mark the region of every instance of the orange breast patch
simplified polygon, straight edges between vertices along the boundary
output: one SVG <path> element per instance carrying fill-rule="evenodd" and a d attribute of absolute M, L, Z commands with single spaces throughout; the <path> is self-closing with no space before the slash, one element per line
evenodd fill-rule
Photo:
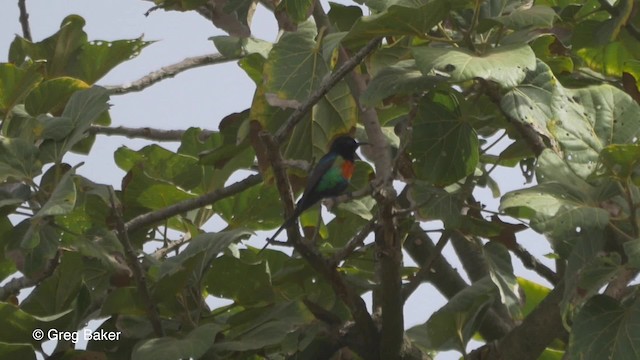
<path fill-rule="evenodd" d="M 353 162 L 349 161 L 344 161 L 341 167 L 342 173 L 342 175 L 345 179 L 350 180 L 353 174 L 355 166 Z"/>

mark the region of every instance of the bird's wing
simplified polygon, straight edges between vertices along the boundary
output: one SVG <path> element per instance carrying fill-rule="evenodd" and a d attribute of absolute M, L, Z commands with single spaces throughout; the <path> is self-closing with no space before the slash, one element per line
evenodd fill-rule
<path fill-rule="evenodd" d="M 323 156 L 318 162 L 307 179 L 307 183 L 303 194 L 300 200 L 308 198 L 308 194 L 316 189 L 323 175 L 329 171 L 332 167 L 338 155 L 329 153 Z M 298 207 L 304 207 L 303 205 Z"/>

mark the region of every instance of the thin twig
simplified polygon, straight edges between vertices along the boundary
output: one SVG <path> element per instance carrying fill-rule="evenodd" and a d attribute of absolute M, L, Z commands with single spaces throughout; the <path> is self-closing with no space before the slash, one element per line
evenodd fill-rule
<path fill-rule="evenodd" d="M 552 284 L 555 285 L 559 282 L 560 279 L 556 273 L 544 264 L 542 263 L 534 256 L 521 246 L 518 244 L 516 244 L 516 248 L 511 250 L 521 261 L 526 268 L 531 270 L 535 272 L 544 278 Z"/>
<path fill-rule="evenodd" d="M 169 218 L 182 213 L 200 208 L 214 203 L 225 198 L 230 197 L 262 182 L 262 177 L 259 173 L 249 176 L 243 180 L 223 188 L 216 190 L 193 199 L 185 200 L 159 210 L 137 216 L 125 224 L 126 231 L 134 231 L 144 227 Z"/>
<path fill-rule="evenodd" d="M 278 143 L 283 143 L 287 138 L 292 130 L 305 116 L 318 101 L 325 95 L 341 80 L 363 61 L 365 57 L 378 47 L 380 42 L 380 38 L 374 38 L 367 45 L 360 50 L 351 58 L 343 62 L 341 66 L 328 77 L 324 78 L 320 85 L 306 101 L 297 108 L 277 131 L 275 134 L 275 138 Z"/>
<path fill-rule="evenodd" d="M 128 264 L 133 273 L 140 296 L 143 302 L 146 306 L 146 311 L 155 333 L 159 337 L 164 336 L 164 332 L 157 307 L 154 301 L 152 300 L 146 278 L 146 274 L 142 268 L 135 251 L 130 241 L 128 233 L 124 223 L 120 207 L 116 206 L 115 197 L 115 193 L 110 186 L 110 198 L 113 215 L 115 216 L 117 230 L 116 230 L 118 237 L 124 248 Z"/>
<path fill-rule="evenodd" d="M 20 13 L 19 20 L 22 28 L 23 36 L 26 40 L 32 41 L 31 30 L 30 31 L 29 19 L 29 15 L 26 8 L 26 0 L 18 0 L 18 5 Z"/>
<path fill-rule="evenodd" d="M 237 60 L 241 57 L 226 57 L 217 53 L 186 58 L 180 62 L 164 67 L 149 74 L 131 83 L 117 86 L 106 86 L 112 95 L 119 95 L 134 92 L 141 91 L 150 86 L 165 79 L 171 78 L 184 71 L 203 66 L 222 63 Z"/>
<path fill-rule="evenodd" d="M 178 240 L 171 241 L 167 241 L 164 246 L 154 251 L 151 255 L 154 258 L 158 260 L 164 258 L 167 254 L 173 250 L 177 249 L 181 246 L 187 243 L 191 240 L 191 236 L 188 236 L 188 232 L 187 234 Z"/>
<path fill-rule="evenodd" d="M 448 229 L 442 232 L 442 233 L 436 245 L 434 250 L 430 253 L 428 257 L 421 266 L 421 268 L 414 275 L 409 283 L 404 286 L 402 292 L 404 303 L 411 295 L 419 286 L 430 275 L 432 266 L 433 266 L 434 262 L 441 254 L 443 249 L 449 240 L 451 233 Z"/>
<path fill-rule="evenodd" d="M 332 262 L 335 264 L 337 264 L 344 260 L 348 257 L 354 252 L 357 247 L 361 246 L 366 237 L 374 230 L 376 223 L 376 219 L 374 216 L 360 231 L 360 232 L 347 242 L 347 244 L 337 252 L 333 255 Z"/>
<path fill-rule="evenodd" d="M 88 130 L 88 134 L 97 134 L 109 136 L 123 136 L 129 138 L 138 138 L 155 141 L 181 141 L 186 130 L 166 130 L 147 127 L 139 128 L 133 128 L 121 126 L 117 127 L 110 127 L 106 126 L 92 125 Z M 203 140 L 210 136 L 215 131 L 206 130 L 202 130 L 199 135 L 200 139 Z"/>

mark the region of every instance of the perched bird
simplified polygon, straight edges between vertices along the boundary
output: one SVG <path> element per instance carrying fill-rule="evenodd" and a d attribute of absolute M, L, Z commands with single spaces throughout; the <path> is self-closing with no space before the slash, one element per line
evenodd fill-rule
<path fill-rule="evenodd" d="M 265 249 L 271 240 L 276 238 L 281 231 L 294 225 L 300 214 L 323 198 L 334 197 L 341 194 L 347 189 L 354 170 L 354 161 L 357 156 L 355 152 L 359 146 L 367 143 L 359 143 L 349 136 L 340 136 L 334 140 L 328 153 L 320 159 L 308 178 L 304 193 L 297 203 L 293 213 L 282 225 L 262 249 L 261 251 Z"/>

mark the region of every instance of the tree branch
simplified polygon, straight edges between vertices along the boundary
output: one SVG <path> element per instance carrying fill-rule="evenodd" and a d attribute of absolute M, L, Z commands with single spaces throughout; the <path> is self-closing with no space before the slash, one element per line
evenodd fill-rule
<path fill-rule="evenodd" d="M 319 273 L 327 279 L 337 297 L 347 306 L 355 322 L 360 339 L 366 346 L 360 351 L 368 351 L 360 355 L 366 359 L 379 359 L 376 349 L 378 342 L 378 335 L 376 327 L 369 313 L 363 300 L 345 281 L 337 269 L 314 248 L 303 243 L 298 229 L 293 226 L 287 229 L 288 240 L 297 252 Z M 287 216 L 293 212 L 293 199 L 290 184 L 284 168 L 276 139 L 264 131 L 260 136 L 266 148 L 268 158 L 272 166 L 277 188 L 285 205 L 285 211 Z"/>
<path fill-rule="evenodd" d="M 129 138 L 140 138 L 155 141 L 181 141 L 182 137 L 186 131 L 184 130 L 164 130 L 147 127 L 139 128 L 133 128 L 121 126 L 117 127 L 110 127 L 106 126 L 92 125 L 87 132 L 90 134 L 97 134 L 111 136 L 123 136 Z M 202 141 L 215 132 L 208 130 L 202 130 L 199 136 Z"/>
<path fill-rule="evenodd" d="M 534 271 L 541 276 L 554 285 L 558 283 L 559 279 L 558 275 L 552 270 L 544 264 L 542 263 L 524 248 L 518 244 L 516 244 L 516 248 L 511 250 L 521 261 L 526 268 Z"/>
<path fill-rule="evenodd" d="M 443 249 L 449 240 L 451 233 L 445 229 L 442 233 L 436 245 L 434 250 L 430 252 L 428 256 L 422 264 L 418 272 L 414 274 L 411 280 L 402 290 L 403 302 L 406 302 L 411 295 L 426 278 L 430 276 L 432 267 L 435 262 L 441 255 Z"/>
<path fill-rule="evenodd" d="M 536 360 L 548 345 L 552 341 L 557 338 L 562 338 L 568 336 L 562 322 L 559 305 L 563 297 L 564 289 L 564 283 L 562 280 L 533 311 L 524 319 L 522 323 L 497 342 L 491 343 L 473 351 L 469 356 L 469 360 L 492 360 L 505 359 Z"/>
<path fill-rule="evenodd" d="M 374 197 L 379 206 L 378 221 L 379 227 L 376 232 L 376 252 L 379 263 L 378 274 L 380 281 L 382 313 L 382 324 L 381 339 L 379 347 L 382 359 L 394 359 L 400 357 L 404 335 L 404 324 L 401 271 L 402 267 L 402 246 L 401 235 L 395 223 L 394 206 L 397 195 L 392 185 L 392 171 L 393 167 L 389 145 L 382 131 L 378 116 L 375 108 L 366 108 L 360 104 L 359 99 L 367 87 L 365 75 L 352 71 L 352 78 L 351 91 L 358 105 L 369 143 L 370 155 L 375 165 L 376 173 Z M 381 41 L 380 37 L 370 41 L 368 45 L 373 49 L 377 48 Z M 341 47 L 340 56 L 347 62 L 351 61 L 345 49 Z"/>
<path fill-rule="evenodd" d="M 179 62 L 162 68 L 152 72 L 145 76 L 131 83 L 117 86 L 106 86 L 112 95 L 119 95 L 128 93 L 141 91 L 167 78 L 171 78 L 184 71 L 203 66 L 227 62 L 239 59 L 240 57 L 229 58 L 216 53 L 214 54 L 204 55 L 186 58 Z"/>
<path fill-rule="evenodd" d="M 216 190 L 193 199 L 185 200 L 159 210 L 140 215 L 132 219 L 125 224 L 126 231 L 134 231 L 146 226 L 151 225 L 159 221 L 165 220 L 179 214 L 212 204 L 223 199 L 234 195 L 262 182 L 262 177 L 259 173 L 249 176 L 243 180 L 223 188 Z"/>
<path fill-rule="evenodd" d="M 433 284 L 447 299 L 451 299 L 459 292 L 468 286 L 459 274 L 447 261 L 442 255 L 437 255 L 435 260 L 432 264 L 430 272 L 425 274 L 424 280 Z M 405 241 L 404 247 L 413 259 L 418 263 L 426 263 L 428 258 L 436 251 L 435 245 L 426 233 L 418 226 L 414 226 Z M 485 340 L 490 341 L 500 339 L 512 329 L 512 324 L 504 320 L 496 311 L 492 305 L 487 311 L 484 319 L 480 325 L 479 332 Z"/>
<path fill-rule="evenodd" d="M 23 276 L 8 281 L 4 286 L 0 287 L 0 301 L 6 301 L 11 295 L 19 293 L 23 289 L 38 285 L 41 282 L 53 274 L 59 263 L 61 251 L 58 251 L 39 275 L 35 278 L 30 278 Z"/>
<path fill-rule="evenodd" d="M 110 197 L 112 212 L 116 220 L 116 232 L 120 241 L 124 248 L 128 264 L 133 273 L 141 299 L 146 306 L 147 315 L 156 335 L 160 337 L 164 336 L 164 332 L 157 307 L 154 301 L 152 300 L 146 279 L 145 271 L 142 268 L 137 255 L 131 244 L 128 233 L 122 215 L 120 207 L 116 206 L 115 197 L 115 193 L 110 186 Z"/>
<path fill-rule="evenodd" d="M 29 15 L 26 8 L 26 0 L 18 0 L 18 5 L 20 13 L 19 19 L 21 26 L 23 34 L 23 38 L 27 40 L 32 41 L 32 39 L 29 22 Z"/>
<path fill-rule="evenodd" d="M 191 240 L 191 236 L 187 236 L 190 234 L 186 234 L 181 238 L 174 241 L 168 241 L 166 245 L 154 251 L 151 255 L 154 258 L 159 260 L 163 258 L 170 252 L 177 249 L 181 246 L 187 243 Z"/>
<path fill-rule="evenodd" d="M 337 265 L 348 257 L 354 252 L 357 247 L 361 246 L 366 237 L 374 230 L 376 223 L 375 217 L 367 223 L 360 231 L 360 232 L 347 242 L 347 244 L 337 252 L 333 255 L 332 262 Z"/>

